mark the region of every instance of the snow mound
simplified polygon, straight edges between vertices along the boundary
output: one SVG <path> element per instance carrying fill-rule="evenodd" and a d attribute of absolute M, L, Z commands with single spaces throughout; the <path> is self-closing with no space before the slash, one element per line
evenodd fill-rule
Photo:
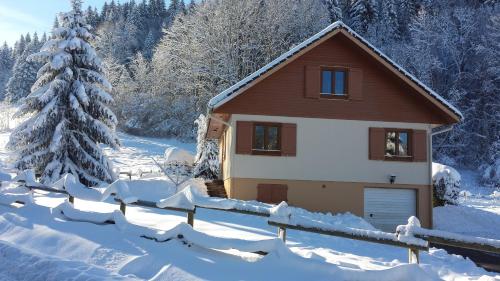
<path fill-rule="evenodd" d="M 292 213 L 290 208 L 289 208 L 287 203 L 283 201 L 279 204 L 275 206 L 270 209 L 270 216 L 272 221 L 279 222 L 288 223 L 290 220 Z"/>
<path fill-rule="evenodd" d="M 120 211 L 116 211 L 109 213 L 100 213 L 78 210 L 73 207 L 73 205 L 66 201 L 53 209 L 53 213 L 57 215 L 59 213 L 72 220 L 96 223 L 114 222 L 116 226 L 119 230 L 136 236 L 149 238 L 158 241 L 168 241 L 175 238 L 182 239 L 191 243 L 208 249 L 227 250 L 237 250 L 247 252 L 270 252 L 291 253 L 290 251 L 279 238 L 266 239 L 256 241 L 228 238 L 223 238 L 212 236 L 196 231 L 189 225 L 185 223 L 180 223 L 169 230 L 157 230 L 129 223 Z"/>
<path fill-rule="evenodd" d="M 434 188 L 434 199 L 438 205 L 451 204 L 457 204 L 460 190 L 461 181 L 461 177 L 459 173 L 452 167 L 437 163 L 432 163 L 432 180 Z"/>
<path fill-rule="evenodd" d="M 181 191 L 169 198 L 162 199 L 156 202 L 159 208 L 167 207 L 186 208 L 190 209 L 192 205 L 204 208 L 212 208 L 228 210 L 231 209 L 261 213 L 267 215 L 269 214 L 269 209 L 273 206 L 271 205 L 255 201 L 247 201 L 230 199 L 207 197 L 199 191 L 200 189 L 195 183 L 187 186 Z"/>
<path fill-rule="evenodd" d="M 434 162 L 432 164 L 432 176 L 433 180 L 438 181 L 442 179 L 446 179 L 449 178 L 456 182 L 460 182 L 461 181 L 461 177 L 458 171 L 453 168 L 449 166 Z"/>
<path fill-rule="evenodd" d="M 72 261 L 51 256 L 41 254 L 26 248 L 22 248 L 17 245 L 4 241 L 0 241 L 0 254 L 1 258 L 0 269 L 0 280 L 130 280 L 140 280 L 130 276 L 123 277 L 109 272 L 102 268 L 79 261 Z"/>
<path fill-rule="evenodd" d="M 126 182 L 128 186 L 130 193 L 134 196 L 146 201 L 155 201 L 159 198 L 166 198 L 173 195 L 175 192 L 175 187 L 172 182 L 168 180 L 164 177 L 152 176 L 141 178 L 142 179 L 128 181 Z"/>
<path fill-rule="evenodd" d="M 398 226 L 396 230 L 397 236 L 399 241 L 407 243 L 417 244 L 426 247 L 428 246 L 428 242 L 422 239 L 416 238 L 413 231 L 420 228 L 421 224 L 417 217 L 413 216 L 411 216 L 408 220 L 408 221 L 407 225 L 402 226 Z"/>
<path fill-rule="evenodd" d="M 121 180 L 117 180 L 106 187 L 101 187 L 89 188 L 82 184 L 71 174 L 65 174 L 62 178 L 53 184 L 53 188 L 60 190 L 65 190 L 73 197 L 85 200 L 98 201 L 104 201 L 113 193 L 125 203 L 131 203 L 137 201 L 137 197 L 131 195 L 126 182 Z"/>
<path fill-rule="evenodd" d="M 29 186 L 40 186 L 40 183 L 37 182 L 36 179 L 34 171 L 30 169 L 28 169 L 19 172 L 16 177 L 14 177 L 13 181 L 23 181 Z"/>
<path fill-rule="evenodd" d="M 161 208 L 170 207 L 178 208 L 182 209 L 193 210 L 195 209 L 195 205 L 193 203 L 193 198 L 194 196 L 193 191 L 191 186 L 187 186 L 183 191 L 177 193 L 172 196 L 165 199 L 162 199 L 156 203 L 157 207 Z"/>
<path fill-rule="evenodd" d="M 165 157 L 165 162 L 177 162 L 184 163 L 189 165 L 193 165 L 194 161 L 194 157 L 189 151 L 176 147 L 170 147 L 165 150 L 164 158 Z"/>
<path fill-rule="evenodd" d="M 1 188 L 0 193 L 0 204 L 5 205 L 10 205 L 17 202 L 22 202 L 26 204 L 33 203 L 33 197 L 31 193 L 27 188 L 12 183 L 8 185 Z"/>

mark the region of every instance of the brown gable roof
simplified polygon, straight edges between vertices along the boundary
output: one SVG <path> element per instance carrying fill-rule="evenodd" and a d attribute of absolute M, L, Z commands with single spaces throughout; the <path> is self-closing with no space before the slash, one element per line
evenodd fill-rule
<path fill-rule="evenodd" d="M 338 21 L 301 43 L 263 67 L 232 86 L 219 94 L 210 100 L 208 105 L 210 112 L 237 96 L 245 90 L 251 87 L 268 76 L 274 71 L 283 67 L 295 59 L 308 50 L 316 46 L 340 32 L 345 35 L 361 48 L 394 73 L 425 97 L 458 122 L 462 120 L 463 116 L 459 110 L 451 104 L 397 64 L 342 22 Z"/>

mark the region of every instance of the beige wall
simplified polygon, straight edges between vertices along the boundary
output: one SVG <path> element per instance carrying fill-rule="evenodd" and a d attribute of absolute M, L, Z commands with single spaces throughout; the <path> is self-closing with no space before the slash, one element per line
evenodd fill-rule
<path fill-rule="evenodd" d="M 290 180 L 264 179 L 235 178 L 225 179 L 225 187 L 230 197 L 245 200 L 255 200 L 257 197 L 257 186 L 259 183 L 274 184 L 286 184 L 288 188 L 288 203 L 293 206 L 297 206 L 303 208 L 314 211 L 338 213 L 346 212 L 350 212 L 360 217 L 364 217 L 364 187 L 400 188 L 416 189 L 417 193 L 417 215 L 421 222 L 423 227 L 432 227 L 431 199 L 429 201 L 431 189 L 429 185 L 415 185 L 366 183 L 354 182 L 318 181 Z"/>
<path fill-rule="evenodd" d="M 368 159 L 369 127 L 386 127 L 428 130 L 432 127 L 428 124 L 388 122 L 288 117 L 233 114 L 228 122 L 232 125 L 226 131 L 227 144 L 226 145 L 227 161 L 223 166 L 223 179 L 238 178 L 302 180 L 352 182 L 388 183 L 388 177 L 391 173 L 397 176 L 396 184 L 430 185 L 430 162 L 411 162 L 377 161 Z M 251 121 L 284 122 L 297 124 L 297 157 L 286 157 L 245 155 L 235 154 L 235 148 L 236 138 L 234 132 L 238 120 Z"/>

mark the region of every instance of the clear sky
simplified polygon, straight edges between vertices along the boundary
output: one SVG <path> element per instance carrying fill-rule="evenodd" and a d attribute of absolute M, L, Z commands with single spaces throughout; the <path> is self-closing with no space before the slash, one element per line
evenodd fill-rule
<path fill-rule="evenodd" d="M 40 35 L 44 32 L 49 33 L 53 24 L 56 14 L 63 11 L 68 11 L 70 8 L 70 0 L 0 0 L 0 45 L 5 41 L 13 47 L 14 42 L 19 39 L 20 35 L 28 33 L 32 34 L 36 31 Z M 89 5 L 96 7 L 100 9 L 107 0 L 84 0 L 83 6 L 85 9 Z M 117 3 L 127 1 L 125 0 L 115 1 Z"/>

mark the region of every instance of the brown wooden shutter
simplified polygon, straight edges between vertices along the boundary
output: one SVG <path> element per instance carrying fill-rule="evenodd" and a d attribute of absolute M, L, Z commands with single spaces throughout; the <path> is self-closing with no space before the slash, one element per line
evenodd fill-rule
<path fill-rule="evenodd" d="M 245 121 L 237 121 L 236 124 L 236 154 L 251 154 L 252 152 L 253 130 L 253 122 Z"/>
<path fill-rule="evenodd" d="M 384 160 L 385 158 L 384 154 L 385 152 L 385 129 L 383 128 L 369 128 L 369 159 L 372 160 Z"/>
<path fill-rule="evenodd" d="M 287 189 L 288 191 L 287 185 L 279 184 L 274 184 L 272 185 L 271 194 L 271 203 L 278 204 L 282 202 L 283 201 L 287 202 Z"/>
<path fill-rule="evenodd" d="M 318 99 L 320 96 L 320 92 L 321 88 L 320 69 L 318 66 L 306 66 L 305 69 L 305 97 L 307 98 L 311 98 Z"/>
<path fill-rule="evenodd" d="M 271 188 L 266 184 L 258 184 L 257 187 L 257 201 L 267 203 L 271 203 L 272 196 L 271 192 Z"/>
<path fill-rule="evenodd" d="M 413 154 L 413 160 L 416 162 L 426 162 L 427 160 L 427 132 L 424 130 L 413 130 L 412 146 Z"/>
<path fill-rule="evenodd" d="M 282 155 L 285 156 L 296 156 L 297 131 L 297 125 L 295 124 L 287 123 L 283 123 L 281 129 L 281 147 Z"/>
<path fill-rule="evenodd" d="M 281 184 L 258 184 L 257 187 L 257 201 L 263 202 L 266 203 L 277 204 L 282 202 L 283 201 L 288 201 L 287 198 L 287 192 L 288 188 L 287 185 Z"/>
<path fill-rule="evenodd" d="M 348 92 L 350 99 L 355 100 L 362 100 L 362 96 L 363 74 L 362 70 L 359 68 L 350 68 L 348 74 Z"/>

